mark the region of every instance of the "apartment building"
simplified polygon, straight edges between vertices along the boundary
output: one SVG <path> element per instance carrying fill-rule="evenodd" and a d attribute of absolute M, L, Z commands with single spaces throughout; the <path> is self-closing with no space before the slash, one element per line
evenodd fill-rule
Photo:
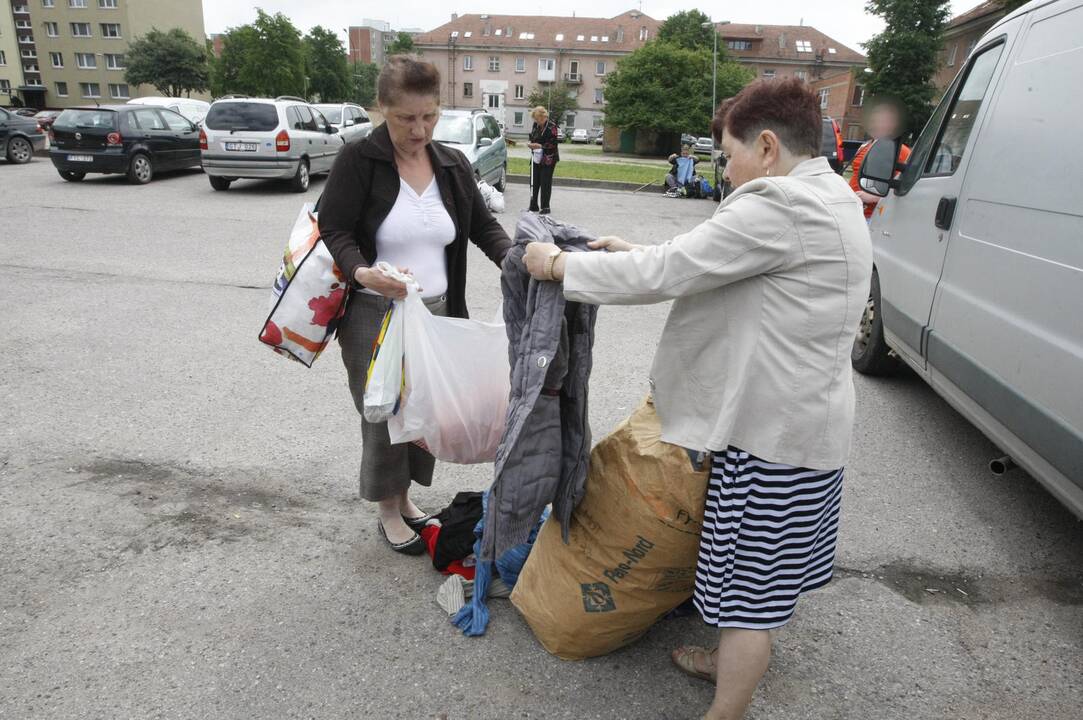
<path fill-rule="evenodd" d="M 952 82 L 981 37 L 998 21 L 1007 14 L 999 0 L 991 0 L 980 4 L 952 19 L 944 31 L 942 47 L 939 58 L 940 67 L 933 81 L 942 94 Z"/>
<path fill-rule="evenodd" d="M 769 79 L 795 77 L 810 83 L 852 68 L 864 69 L 867 61 L 864 55 L 850 48 L 811 26 L 732 24 L 717 25 L 728 58 L 755 69 L 757 77 Z"/>
<path fill-rule="evenodd" d="M 0 8 L 0 53 L 0 107 L 7 107 L 11 105 L 15 89 L 22 81 L 22 76 L 19 50 L 13 16 L 4 8 Z"/>
<path fill-rule="evenodd" d="M 419 53 L 438 66 L 442 79 L 442 103 L 449 108 L 485 107 L 512 134 L 526 134 L 532 125 L 526 100 L 535 88 L 549 89 L 562 79 L 576 92 L 579 109 L 565 118 L 567 128 L 598 128 L 604 125 L 604 79 L 618 61 L 656 36 L 660 22 L 636 10 L 610 18 L 493 15 L 485 14 L 453 15 L 450 22 L 414 38 Z"/>
<path fill-rule="evenodd" d="M 397 40 L 399 32 L 404 32 L 414 38 L 422 32 L 415 28 L 399 30 L 395 30 L 385 21 L 365 18 L 360 26 L 352 26 L 348 28 L 348 58 L 351 63 L 356 62 L 374 63 L 382 66 L 389 53 L 389 46 Z"/>
<path fill-rule="evenodd" d="M 95 102 L 125 102 L 128 98 L 160 94 L 151 86 L 129 87 L 124 77 L 126 52 L 129 42 L 155 28 L 163 30 L 181 27 L 200 43 L 205 37 L 201 0 L 9 0 L 19 50 L 20 84 L 13 90 L 27 106 L 59 108 Z"/>

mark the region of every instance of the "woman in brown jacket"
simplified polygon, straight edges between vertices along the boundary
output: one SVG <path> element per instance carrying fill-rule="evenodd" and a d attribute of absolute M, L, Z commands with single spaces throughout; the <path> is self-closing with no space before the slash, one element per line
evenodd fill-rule
<path fill-rule="evenodd" d="M 392 299 L 404 299 L 407 287 L 373 268 L 378 260 L 411 272 L 420 286 L 424 302 L 433 314 L 467 318 L 465 296 L 467 241 L 473 242 L 499 267 L 512 242 L 489 211 L 477 188 L 471 165 L 460 152 L 431 141 L 440 114 L 439 99 L 440 77 L 436 66 L 401 54 L 390 59 L 378 78 L 378 103 L 386 121 L 364 140 L 345 146 L 336 160 L 318 207 L 321 236 L 338 266 L 354 285 L 338 334 L 351 392 L 358 413 L 363 412 L 363 395 L 372 348 L 383 317 Z M 391 445 L 386 424 L 362 421 L 362 456 L 359 485 L 362 498 L 379 504 L 379 530 L 394 551 L 422 555 L 425 546 L 417 532 L 430 518 L 409 497 L 411 482 L 431 486 L 435 458 L 414 444 Z"/>

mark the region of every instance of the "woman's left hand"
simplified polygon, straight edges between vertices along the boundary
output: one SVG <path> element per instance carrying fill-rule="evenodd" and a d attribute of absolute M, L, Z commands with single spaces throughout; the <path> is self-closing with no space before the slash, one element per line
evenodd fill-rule
<path fill-rule="evenodd" d="M 557 272 L 563 269 L 563 262 L 553 268 L 554 278 L 550 278 L 547 274 L 547 270 L 550 256 L 558 251 L 557 246 L 550 243 L 532 242 L 527 245 L 524 257 L 524 262 L 528 271 L 533 278 L 543 281 L 562 278 L 562 273 Z"/>

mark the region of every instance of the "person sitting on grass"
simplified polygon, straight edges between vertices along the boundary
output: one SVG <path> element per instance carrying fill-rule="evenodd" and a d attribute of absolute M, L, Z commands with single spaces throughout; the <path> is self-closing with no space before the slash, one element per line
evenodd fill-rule
<path fill-rule="evenodd" d="M 671 166 L 670 172 L 666 175 L 665 182 L 667 190 L 667 194 L 676 197 L 681 187 L 688 189 L 695 177 L 695 164 L 700 160 L 692 154 L 690 145 L 684 144 L 679 155 L 671 154 L 668 159 Z"/>

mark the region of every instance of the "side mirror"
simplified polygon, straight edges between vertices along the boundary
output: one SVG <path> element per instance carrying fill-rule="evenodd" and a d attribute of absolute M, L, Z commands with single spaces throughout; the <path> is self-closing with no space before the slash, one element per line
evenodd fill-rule
<path fill-rule="evenodd" d="M 874 141 L 866 155 L 860 169 L 859 184 L 863 190 L 877 196 L 884 197 L 893 189 L 899 186 L 895 176 L 902 169 L 898 162 L 902 144 L 899 138 L 893 139 L 882 139 Z"/>
<path fill-rule="evenodd" d="M 493 140 L 488 137 L 483 137 L 478 140 L 477 147 L 487 147 L 493 145 Z"/>
<path fill-rule="evenodd" d="M 327 133 L 330 134 L 336 134 L 339 132 L 338 128 L 332 125 L 328 125 L 327 128 Z"/>
<path fill-rule="evenodd" d="M 343 122 L 344 127 L 350 127 L 354 125 L 355 123 L 353 119 L 348 119 Z"/>

